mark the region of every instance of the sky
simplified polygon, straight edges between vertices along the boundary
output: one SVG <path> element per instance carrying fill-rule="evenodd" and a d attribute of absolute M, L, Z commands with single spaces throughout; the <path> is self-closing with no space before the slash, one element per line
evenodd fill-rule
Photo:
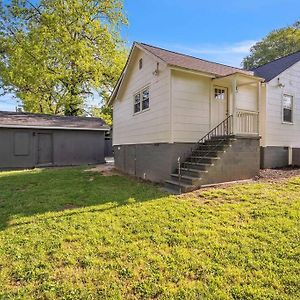
<path fill-rule="evenodd" d="M 122 35 L 129 47 L 135 41 L 142 42 L 213 61 L 239 67 L 242 60 L 249 52 L 250 47 L 265 36 L 271 31 L 291 24 L 300 19 L 300 0 L 216 0 L 212 1 L 194 0 L 124 0 L 124 9 L 129 22 L 128 26 L 122 30 Z M 0 110 L 15 110 L 16 102 L 10 95 L 0 97 Z"/>

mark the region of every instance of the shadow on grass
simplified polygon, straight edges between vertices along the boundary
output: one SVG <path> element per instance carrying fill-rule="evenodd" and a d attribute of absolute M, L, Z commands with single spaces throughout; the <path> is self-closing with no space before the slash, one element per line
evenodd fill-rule
<path fill-rule="evenodd" d="M 55 212 L 98 205 L 111 204 L 110 208 L 136 202 L 149 201 L 167 195 L 160 191 L 153 185 L 141 182 L 132 178 L 128 178 L 123 176 L 104 176 L 95 172 L 87 172 L 86 168 L 79 168 L 45 169 L 39 169 L 27 171 L 22 171 L 0 172 L 0 231 L 9 226 L 10 220 L 16 220 L 22 217 L 27 217 L 48 212 Z M 109 209 L 108 206 L 92 210 L 99 211 Z M 76 212 L 68 211 L 68 215 Z"/>

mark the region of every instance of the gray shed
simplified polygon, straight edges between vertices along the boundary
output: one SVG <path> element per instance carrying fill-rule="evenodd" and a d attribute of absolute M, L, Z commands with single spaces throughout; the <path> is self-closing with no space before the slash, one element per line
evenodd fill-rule
<path fill-rule="evenodd" d="M 29 168 L 47 166 L 61 166 L 104 163 L 104 153 L 105 133 L 109 128 L 102 119 L 98 118 L 63 116 L 54 116 L 50 115 L 0 111 L 0 169 Z"/>

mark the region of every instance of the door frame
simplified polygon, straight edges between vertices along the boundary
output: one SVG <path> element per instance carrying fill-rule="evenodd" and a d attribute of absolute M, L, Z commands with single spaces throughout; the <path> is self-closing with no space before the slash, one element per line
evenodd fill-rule
<path fill-rule="evenodd" d="M 37 131 L 35 132 L 36 142 L 36 166 L 41 167 L 52 166 L 54 163 L 54 153 L 53 132 L 49 132 Z M 39 135 L 41 134 L 46 134 L 50 135 L 51 139 L 51 162 L 47 163 L 39 163 Z"/>
<path fill-rule="evenodd" d="M 214 114 L 213 107 L 213 101 L 216 101 L 215 96 L 215 89 L 219 88 L 220 89 L 224 89 L 225 91 L 225 99 L 226 103 L 225 110 L 225 115 L 223 119 L 219 123 L 221 122 L 229 116 L 229 89 L 227 86 L 217 85 L 212 84 L 211 89 L 210 108 L 210 129 L 211 129 L 218 124 L 213 124 L 213 112 Z"/>

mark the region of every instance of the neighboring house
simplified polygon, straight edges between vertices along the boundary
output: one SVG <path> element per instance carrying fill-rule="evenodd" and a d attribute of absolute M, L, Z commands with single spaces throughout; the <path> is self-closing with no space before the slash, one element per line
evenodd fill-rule
<path fill-rule="evenodd" d="M 104 134 L 109 128 L 101 119 L 95 118 L 64 116 L 58 116 L 12 112 L 0 112 L 0 169 L 29 168 L 44 166 L 59 166 L 104 163 Z"/>
<path fill-rule="evenodd" d="M 261 167 L 266 168 L 283 167 L 292 164 L 300 166 L 300 51 L 276 60 L 257 68 L 253 70 L 256 75 L 265 78 L 264 88 L 260 122 L 261 132 L 261 144 L 262 148 L 261 155 Z"/>
<path fill-rule="evenodd" d="M 250 178 L 259 173 L 260 163 L 260 136 L 262 136 L 262 146 L 267 147 L 265 134 L 268 130 L 266 123 L 267 108 L 265 80 L 260 74 L 200 59 L 141 43 L 134 43 L 124 70 L 113 92 L 110 102 L 113 106 L 113 117 L 114 121 L 113 140 L 116 167 L 127 173 L 156 182 L 166 181 L 167 186 L 176 190 L 189 191 L 207 184 Z M 263 161 L 267 161 L 268 152 L 275 154 L 267 148 L 263 148 Z M 281 96 L 281 89 L 277 89 Z"/>

